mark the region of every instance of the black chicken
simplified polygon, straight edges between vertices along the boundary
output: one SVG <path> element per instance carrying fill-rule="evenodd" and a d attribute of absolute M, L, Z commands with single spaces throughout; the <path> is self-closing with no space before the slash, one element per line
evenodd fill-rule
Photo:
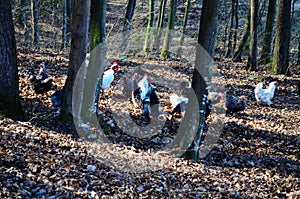
<path fill-rule="evenodd" d="M 246 96 L 243 95 L 239 97 L 234 96 L 230 95 L 226 95 L 226 103 L 225 103 L 227 111 L 226 110 L 227 115 L 229 113 L 238 113 L 236 112 L 244 111 L 246 108 Z"/>
<path fill-rule="evenodd" d="M 40 65 L 40 69 L 38 75 L 33 75 L 33 71 L 31 71 L 31 74 L 28 79 L 32 85 L 33 89 L 34 90 L 36 94 L 42 94 L 42 95 L 47 92 L 51 90 L 53 85 L 53 81 L 51 77 L 49 77 L 46 73 L 46 69 L 45 64 L 43 61 Z"/>
<path fill-rule="evenodd" d="M 156 92 L 157 89 L 156 88 L 154 85 L 150 84 L 150 87 L 148 91 L 145 95 L 141 95 L 142 105 L 143 103 L 142 113 L 145 117 L 149 117 L 150 112 L 151 113 L 156 116 L 160 115 L 159 114 L 159 107 L 151 109 L 152 106 L 155 105 L 159 104 L 159 99 Z"/>
<path fill-rule="evenodd" d="M 64 96 L 64 89 L 62 89 L 55 91 L 51 96 L 51 101 L 53 106 L 56 107 L 60 107 L 62 105 L 62 101 Z"/>

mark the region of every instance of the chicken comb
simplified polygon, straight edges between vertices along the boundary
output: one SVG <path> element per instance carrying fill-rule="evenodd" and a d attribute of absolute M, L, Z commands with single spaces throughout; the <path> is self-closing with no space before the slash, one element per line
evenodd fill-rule
<path fill-rule="evenodd" d="M 240 98 L 243 100 L 247 99 L 248 98 L 244 95 L 243 94 Z"/>

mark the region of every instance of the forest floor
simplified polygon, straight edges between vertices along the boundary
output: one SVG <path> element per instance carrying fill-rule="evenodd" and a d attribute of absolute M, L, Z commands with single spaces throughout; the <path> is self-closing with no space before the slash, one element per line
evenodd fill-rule
<path fill-rule="evenodd" d="M 119 124 L 112 123 L 113 112 L 122 110 L 139 125 L 143 125 L 145 120 L 141 116 L 141 110 L 133 107 L 129 101 L 114 104 L 114 94 L 119 92 L 119 86 L 122 82 L 122 78 L 143 64 L 152 65 L 162 65 L 173 70 L 164 77 L 168 82 L 185 81 L 191 76 L 193 70 L 178 60 L 160 60 L 155 58 L 129 57 L 121 62 L 120 71 L 117 75 L 112 88 L 106 91 L 100 102 L 99 112 L 104 122 L 103 127 L 111 143 L 94 144 L 74 136 L 76 129 L 71 125 L 61 122 L 59 118 L 59 109 L 51 106 L 50 97 L 54 90 L 50 91 L 43 96 L 35 94 L 27 80 L 28 72 L 33 67 L 37 73 L 40 60 L 46 60 L 48 74 L 53 77 L 57 89 L 61 89 L 66 79 L 69 52 L 55 53 L 45 50 L 31 51 L 30 53 L 19 48 L 18 57 L 20 92 L 23 106 L 29 117 L 27 122 L 14 121 L 7 118 L 0 118 L 0 198 L 179 198 L 300 198 L 300 98 L 297 94 L 297 83 L 300 79 L 299 68 L 291 68 L 293 76 L 272 75 L 268 66 L 259 66 L 257 73 L 245 70 L 245 63 L 233 63 L 224 59 L 214 63 L 220 75 L 218 81 L 230 94 L 247 96 L 247 109 L 239 113 L 222 117 L 224 125 L 216 143 L 206 157 L 196 162 L 182 158 L 174 158 L 153 153 L 164 147 L 177 136 L 181 118 L 170 116 L 171 109 L 169 99 L 171 92 L 178 89 L 175 84 L 166 85 L 159 75 L 153 81 L 158 87 L 158 93 L 161 99 L 160 103 L 165 121 L 159 132 L 146 131 L 144 138 L 126 134 L 131 131 L 123 131 Z M 254 85 L 263 80 L 267 82 L 278 81 L 272 107 L 258 105 L 253 94 Z M 55 34 L 61 29 L 51 24 L 52 17 L 41 14 L 41 42 L 44 48 L 56 48 L 52 42 L 61 36 Z M 124 11 L 126 2 L 117 0 L 108 4 L 108 34 L 123 26 L 119 16 Z M 197 36 L 199 18 L 201 10 L 199 5 L 193 2 L 188 23 L 188 33 L 192 38 Z M 136 10 L 138 18 L 133 21 L 134 27 L 145 27 L 147 23 L 147 1 L 140 1 Z M 180 4 L 177 27 L 181 25 L 185 6 Z M 16 37 L 20 44 L 24 39 L 21 31 L 17 30 L 21 34 Z"/>
<path fill-rule="evenodd" d="M 224 127 L 218 140 L 208 155 L 197 163 L 190 160 L 157 155 L 152 155 L 155 150 L 167 143 L 175 137 L 181 119 L 168 116 L 171 110 L 168 102 L 169 90 L 158 84 L 158 92 L 162 102 L 161 105 L 167 119 L 162 131 L 152 136 L 148 139 L 138 139 L 123 132 L 116 126 L 111 125 L 110 119 L 104 119 L 109 129 L 109 136 L 112 143 L 95 144 L 73 137 L 75 128 L 59 121 L 58 108 L 51 107 L 50 96 L 55 91 L 50 91 L 43 96 L 34 94 L 27 79 L 27 71 L 33 66 L 37 72 L 38 62 L 43 59 L 47 61 L 48 73 L 55 78 L 54 82 L 58 90 L 63 87 L 67 71 L 67 60 L 66 55 L 58 55 L 44 51 L 39 51 L 32 54 L 19 53 L 18 58 L 19 62 L 20 90 L 23 104 L 30 118 L 27 122 L 14 121 L 7 118 L 0 118 L 0 198 L 142 198 L 284 198 L 300 198 L 300 165 L 299 160 L 300 138 L 300 99 L 296 92 L 296 86 L 299 75 L 294 69 L 292 77 L 276 75 L 265 72 L 268 68 L 260 65 L 258 72 L 249 72 L 244 69 L 245 63 L 232 63 L 225 60 L 215 63 L 220 76 L 219 83 L 223 85 L 229 93 L 247 96 L 247 109 L 243 112 L 224 117 Z M 116 92 L 122 76 L 145 62 L 144 57 L 134 58 L 128 57 L 121 65 L 113 87 L 107 91 L 100 101 L 100 107 L 103 117 L 111 117 L 110 113 L 114 111 L 113 107 L 108 105 L 113 99 L 113 93 Z M 278 85 L 272 107 L 258 105 L 255 100 L 253 90 L 255 85 L 261 80 L 270 81 L 278 81 Z M 190 75 L 192 70 L 185 67 L 175 60 L 159 60 L 160 64 L 168 66 L 181 75 L 183 82 Z M 135 119 L 140 117 L 140 110 L 132 108 L 129 101 L 123 106 L 125 111 L 131 111 Z M 157 64 L 157 60 L 153 59 L 147 62 L 153 65 Z M 93 150 L 96 146 L 97 151 Z"/>

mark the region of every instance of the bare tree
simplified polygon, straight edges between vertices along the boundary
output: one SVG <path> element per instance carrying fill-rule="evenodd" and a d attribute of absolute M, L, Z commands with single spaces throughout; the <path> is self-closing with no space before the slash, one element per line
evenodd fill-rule
<path fill-rule="evenodd" d="M 67 11 L 68 5 L 66 4 L 68 4 L 67 0 L 62 1 L 64 2 L 63 5 L 63 21 L 62 36 L 62 43 L 61 50 L 66 48 L 67 40 L 67 28 L 68 24 Z"/>
<path fill-rule="evenodd" d="M 90 45 L 91 49 L 93 49 L 100 43 L 104 41 L 105 41 L 106 37 L 106 3 L 107 5 L 106 0 L 98 1 L 100 0 L 91 0 L 91 8 L 90 27 Z"/>
<path fill-rule="evenodd" d="M 227 58 L 231 56 L 233 50 L 232 41 L 233 36 L 234 32 L 234 19 L 236 15 L 237 10 L 236 9 L 236 4 L 237 0 L 232 0 L 231 4 L 230 21 L 229 32 L 228 41 L 227 50 L 225 56 L 226 58 L 227 56 Z"/>
<path fill-rule="evenodd" d="M 300 37 L 298 37 L 298 52 L 297 65 L 300 66 Z"/>
<path fill-rule="evenodd" d="M 160 6 L 159 9 L 159 13 L 157 22 L 155 38 L 154 45 L 154 49 L 158 49 L 158 47 L 160 43 L 162 32 L 163 31 L 161 31 L 164 26 L 165 11 L 166 7 L 167 0 L 161 0 Z"/>
<path fill-rule="evenodd" d="M 39 19 L 39 0 L 31 0 L 31 7 L 32 23 L 32 43 L 34 47 L 39 47 L 39 27 L 38 23 Z"/>
<path fill-rule="evenodd" d="M 170 7 L 168 19 L 168 23 L 165 37 L 164 42 L 161 53 L 160 57 L 168 57 L 169 55 L 169 51 L 171 43 L 172 38 L 171 37 L 171 31 L 174 30 L 175 19 L 176 13 L 177 4 L 177 0 L 170 0 Z"/>
<path fill-rule="evenodd" d="M 88 35 L 89 16 L 90 8 L 90 0 L 74 0 L 74 7 L 72 21 L 72 37 L 70 54 L 70 58 L 68 70 L 68 76 L 64 87 L 65 93 L 62 105 L 61 112 L 61 116 L 62 120 L 67 121 L 72 121 L 73 116 L 72 109 L 72 98 L 74 82 L 78 71 L 86 56 L 87 51 Z"/>
<path fill-rule="evenodd" d="M 291 31 L 291 0 L 278 0 L 278 10 L 276 20 L 277 21 L 276 26 L 276 35 L 274 52 L 273 65 L 272 70 L 277 74 L 288 74 L 289 56 L 289 46 Z"/>
<path fill-rule="evenodd" d="M 12 16 L 11 7 L 11 0 L 3 0 L 0 4 L 0 58 L 0 112 L 0 117 L 3 115 L 17 120 L 21 120 L 25 119 L 25 115 L 22 109 L 22 106 L 19 100 L 19 92 L 18 73 L 17 68 L 16 45 L 15 36 Z"/>
<path fill-rule="evenodd" d="M 180 55 L 181 54 L 182 46 L 184 41 L 186 30 L 187 21 L 188 17 L 188 13 L 190 5 L 190 0 L 187 0 L 186 3 L 185 11 L 184 16 L 184 18 L 182 30 L 182 34 L 180 38 L 179 45 L 177 51 L 177 55 Z"/>
<path fill-rule="evenodd" d="M 242 56 L 245 45 L 249 38 L 250 34 L 250 16 L 251 8 L 251 4 L 249 4 L 246 20 L 244 27 L 243 32 L 241 39 L 238 44 L 238 46 L 233 56 L 233 59 L 231 59 L 235 62 L 237 62 L 241 61 L 241 56 Z"/>
<path fill-rule="evenodd" d="M 199 157 L 199 153 L 200 143 L 202 136 L 204 127 L 205 117 L 205 103 L 207 99 L 203 96 L 207 96 L 208 91 L 208 87 L 210 86 L 212 74 L 212 66 L 207 65 L 205 60 L 207 59 L 200 49 L 197 49 L 196 56 L 195 64 L 197 66 L 193 72 L 192 87 L 194 89 L 199 105 L 200 119 L 196 136 L 193 143 L 193 154 L 192 156 L 196 161 Z M 214 53 L 215 41 L 218 28 L 218 12 L 219 0 L 204 0 L 203 2 L 202 13 L 200 21 L 200 26 L 198 38 L 198 42 L 200 46 L 204 48 L 210 56 L 212 60 Z M 199 66 L 200 70 L 199 72 L 196 68 Z"/>
<path fill-rule="evenodd" d="M 81 114 L 84 120 L 90 120 L 95 113 L 98 108 L 98 103 L 100 94 L 101 86 L 102 79 L 100 75 L 103 74 L 106 62 L 106 10 L 107 4 L 106 0 L 99 1 L 97 0 L 91 0 L 91 23 L 90 31 L 91 29 L 90 40 L 92 40 L 90 45 L 92 50 L 90 52 L 90 56 L 88 68 L 84 82 L 83 101 L 82 107 Z"/>
<path fill-rule="evenodd" d="M 131 26 L 131 22 L 133 17 L 136 3 L 136 0 L 129 0 L 127 5 L 126 12 L 125 16 L 124 23 L 123 31 L 126 31 L 130 30 Z"/>
<path fill-rule="evenodd" d="M 151 28 L 155 27 L 154 26 L 154 14 L 155 0 L 149 0 L 149 5 L 148 22 L 147 31 L 144 45 L 143 50 L 143 52 L 147 52 L 148 51 L 150 36 L 151 36 L 150 32 L 151 34 Z"/>
<path fill-rule="evenodd" d="M 234 41 L 233 42 L 232 55 L 234 51 L 235 51 L 237 43 L 238 30 L 239 22 L 239 16 L 238 12 L 239 4 L 239 0 L 236 0 L 235 7 L 235 17 L 234 32 L 233 39 Z"/>
<path fill-rule="evenodd" d="M 250 47 L 249 51 L 250 51 L 247 64 L 247 68 L 250 70 L 256 70 L 257 64 L 257 54 L 258 56 L 257 47 L 257 27 L 258 17 L 259 1 L 257 0 L 251 0 L 251 11 L 250 30 Z"/>
<path fill-rule="evenodd" d="M 273 29 L 275 24 L 276 8 L 276 0 L 269 0 L 268 9 L 267 19 L 266 24 L 266 28 L 265 28 L 263 44 L 262 49 L 262 54 L 260 59 L 260 63 L 262 64 L 266 64 L 270 61 L 272 48 L 271 50 L 272 45 L 273 33 Z"/>

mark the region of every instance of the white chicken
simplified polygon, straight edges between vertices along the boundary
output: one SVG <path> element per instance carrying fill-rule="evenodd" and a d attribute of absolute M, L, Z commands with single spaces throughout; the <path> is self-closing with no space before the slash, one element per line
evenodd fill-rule
<path fill-rule="evenodd" d="M 114 72 L 116 69 L 117 71 L 119 67 L 118 62 L 114 61 L 116 62 L 113 62 L 113 64 L 110 68 L 110 69 L 104 72 L 102 80 L 102 87 L 100 87 L 104 90 L 110 87 L 110 86 L 114 79 Z"/>
<path fill-rule="evenodd" d="M 188 103 L 188 98 L 181 96 L 181 97 L 174 93 L 171 95 L 170 96 L 170 100 L 172 108 L 173 109 L 172 114 L 176 112 L 180 114 L 183 111 L 184 112 L 186 108 L 186 106 Z"/>
<path fill-rule="evenodd" d="M 141 92 L 141 99 L 144 99 L 146 95 L 147 92 L 148 94 L 149 88 L 148 74 L 144 74 L 144 75 L 143 79 L 138 82 L 138 87 L 140 88 Z"/>
<path fill-rule="evenodd" d="M 270 106 L 272 104 L 271 100 L 273 99 L 277 82 L 278 81 L 274 81 L 269 84 L 268 88 L 264 89 L 263 88 L 263 83 L 261 82 L 257 84 L 254 90 L 256 100 L 261 104 L 266 104 Z"/>

